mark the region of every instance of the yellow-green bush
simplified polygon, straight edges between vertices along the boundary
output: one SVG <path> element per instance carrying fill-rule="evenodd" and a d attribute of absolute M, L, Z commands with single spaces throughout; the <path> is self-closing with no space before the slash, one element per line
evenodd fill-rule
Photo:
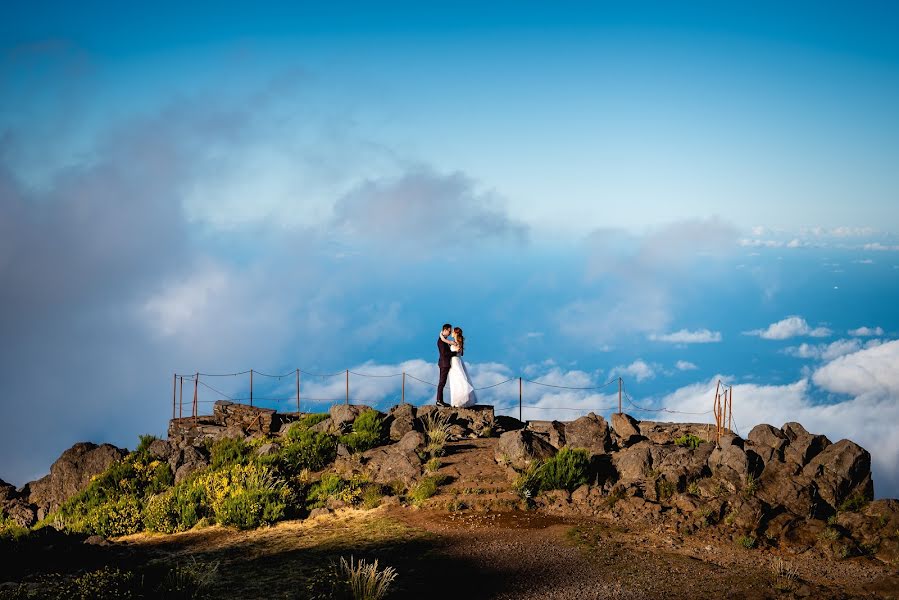
<path fill-rule="evenodd" d="M 205 473 L 198 478 L 196 484 L 203 487 L 205 494 L 205 504 L 219 524 L 236 526 L 244 529 L 272 523 L 284 517 L 289 492 L 281 479 L 274 475 L 269 467 L 253 463 L 244 465 L 236 464 L 229 468 Z"/>
<path fill-rule="evenodd" d="M 377 411 L 371 409 L 362 412 L 356 418 L 353 423 L 353 431 L 346 435 L 340 436 L 340 442 L 346 446 L 352 452 L 362 452 L 378 445 L 383 441 L 383 424 L 381 416 Z"/>

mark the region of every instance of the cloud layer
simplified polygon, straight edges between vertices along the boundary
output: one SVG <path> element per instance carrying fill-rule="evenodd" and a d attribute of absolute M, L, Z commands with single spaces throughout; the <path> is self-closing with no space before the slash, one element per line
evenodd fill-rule
<path fill-rule="evenodd" d="M 773 323 L 764 329 L 758 329 L 744 332 L 744 335 L 757 336 L 763 339 L 774 340 L 782 340 L 800 336 L 819 337 L 827 337 L 832 335 L 832 331 L 828 328 L 820 326 L 814 328 L 810 327 L 804 318 L 795 315 L 786 317 L 780 321 Z"/>

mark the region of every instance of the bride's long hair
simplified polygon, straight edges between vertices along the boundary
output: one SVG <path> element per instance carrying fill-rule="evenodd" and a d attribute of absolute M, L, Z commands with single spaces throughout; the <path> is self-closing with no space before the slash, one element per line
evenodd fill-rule
<path fill-rule="evenodd" d="M 458 354 L 461 357 L 464 353 L 464 338 L 462 329 L 459 327 L 455 327 L 453 331 L 455 343 L 459 347 Z"/>

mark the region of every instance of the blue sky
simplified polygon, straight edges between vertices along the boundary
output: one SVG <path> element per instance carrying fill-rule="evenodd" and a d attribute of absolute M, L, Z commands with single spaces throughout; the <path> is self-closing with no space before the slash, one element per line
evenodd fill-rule
<path fill-rule="evenodd" d="M 433 5 L 407 4 L 171 4 L 125 9 L 114 3 L 10 3 L 0 30 L 0 322 L 0 377 L 9 384 L 0 452 L 0 477 L 19 483 L 41 475 L 62 450 L 83 438 L 131 445 L 139 432 L 164 433 L 173 372 L 308 371 L 412 372 L 432 377 L 435 327 L 448 320 L 465 326 L 475 382 L 485 386 L 519 375 L 549 383 L 590 388 L 620 375 L 640 406 L 704 412 L 719 376 L 736 385 L 735 410 L 739 426 L 800 420 L 810 429 L 857 440 L 873 452 L 877 495 L 899 495 L 897 421 L 899 304 L 899 115 L 899 11 L 890 3 L 691 4 L 514 3 Z M 530 385 L 531 416 L 560 418 L 611 405 L 605 391 L 562 391 Z M 352 380 L 355 399 L 385 406 L 398 397 L 397 379 Z M 343 381 L 308 381 L 309 397 L 340 396 Z M 482 398 L 511 411 L 518 391 L 498 386 Z M 244 394 L 246 381 L 224 379 L 215 387 L 232 396 Z M 410 384 L 410 397 L 425 402 L 431 391 Z M 274 382 L 270 395 L 289 395 L 290 382 Z"/>

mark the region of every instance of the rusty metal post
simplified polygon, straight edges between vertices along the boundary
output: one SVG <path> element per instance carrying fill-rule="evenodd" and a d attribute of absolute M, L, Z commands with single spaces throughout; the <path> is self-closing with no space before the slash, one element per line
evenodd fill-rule
<path fill-rule="evenodd" d="M 720 378 L 716 384 L 715 398 L 713 404 L 713 413 L 715 417 L 716 425 L 716 446 L 718 446 L 720 441 L 720 430 L 721 426 L 720 419 L 720 386 L 721 382 Z"/>
<path fill-rule="evenodd" d="M 523 378 L 519 377 L 519 421 L 523 422 L 522 413 L 522 379 Z"/>
<path fill-rule="evenodd" d="M 401 404 L 405 404 L 405 386 L 406 374 L 404 371 L 402 374 L 401 401 Z"/>
<path fill-rule="evenodd" d="M 300 416 L 300 374 L 299 369 L 296 369 L 296 383 L 297 397 L 296 395 L 297 403 L 297 407 L 298 419 Z"/>
<path fill-rule="evenodd" d="M 250 405 L 252 408 L 253 404 L 253 369 L 251 369 L 250 372 Z"/>
<path fill-rule="evenodd" d="M 728 431 L 732 434 L 732 392 L 733 386 L 728 387 Z"/>
<path fill-rule="evenodd" d="M 622 412 L 622 392 L 623 384 L 622 379 L 620 376 L 618 379 L 619 386 L 618 387 L 618 413 L 621 414 Z"/>
<path fill-rule="evenodd" d="M 349 372 L 347 368 L 346 373 L 346 395 L 345 404 L 349 405 Z"/>
<path fill-rule="evenodd" d="M 175 419 L 176 415 L 176 408 L 177 386 L 177 381 L 178 377 L 176 373 L 173 376 L 173 408 L 172 419 Z"/>
<path fill-rule="evenodd" d="M 183 418 L 183 376 L 181 376 L 180 379 L 179 405 L 179 414 L 178 412 L 179 419 Z"/>
<path fill-rule="evenodd" d="M 195 386 L 193 402 L 193 411 L 194 421 L 196 425 L 198 414 L 198 390 L 199 374 L 197 371 L 195 379 Z"/>

